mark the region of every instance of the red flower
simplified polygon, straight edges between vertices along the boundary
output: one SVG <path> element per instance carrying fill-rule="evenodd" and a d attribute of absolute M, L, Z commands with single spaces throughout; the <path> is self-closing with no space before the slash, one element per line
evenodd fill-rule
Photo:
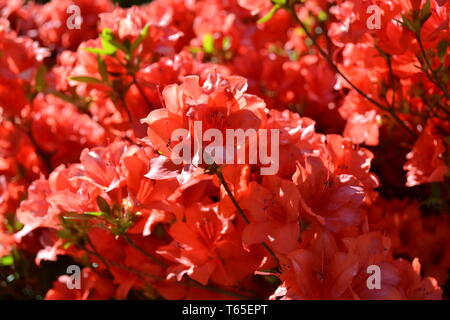
<path fill-rule="evenodd" d="M 78 161 L 81 151 L 87 147 L 92 147 L 102 144 L 105 138 L 105 130 L 96 122 L 91 119 L 88 115 L 79 113 L 73 105 L 64 102 L 50 95 L 36 97 L 33 102 L 33 116 L 32 131 L 40 148 L 46 152 L 52 155 L 52 164 L 55 167 L 61 163 L 68 163 Z"/>
<path fill-rule="evenodd" d="M 448 172 L 449 169 L 444 160 L 443 157 L 444 152 L 448 151 L 443 142 L 441 137 L 437 134 L 433 125 L 431 122 L 429 122 L 414 145 L 413 149 L 407 156 L 408 161 L 407 161 L 403 169 L 407 170 L 407 186 L 413 186 L 426 183 L 441 181 Z"/>
<path fill-rule="evenodd" d="M 207 284 L 209 279 L 223 285 L 230 285 L 252 273 L 258 262 L 248 253 L 242 249 L 239 235 L 234 228 L 230 220 L 220 216 L 217 211 L 217 206 L 210 206 L 204 207 L 196 205 L 185 210 L 186 222 L 177 221 L 170 227 L 169 234 L 175 239 L 170 245 L 159 248 L 157 252 L 177 264 L 168 268 L 168 280 L 175 276 L 179 282 L 185 274 L 203 284 Z"/>
<path fill-rule="evenodd" d="M 143 121 L 148 124 L 148 134 L 152 147 L 167 157 L 171 158 L 172 148 L 178 143 L 171 140 L 172 133 L 178 129 L 187 129 L 190 133 L 190 137 L 194 137 L 194 121 L 201 121 L 203 132 L 211 128 L 218 129 L 225 135 L 225 130 L 239 128 L 246 130 L 250 128 L 258 130 L 261 125 L 261 119 L 264 115 L 264 103 L 257 97 L 245 94 L 246 84 L 245 79 L 238 77 L 223 77 L 213 70 L 201 87 L 199 76 L 191 76 L 185 77 L 182 85 L 171 85 L 165 88 L 162 94 L 164 99 L 165 108 L 152 111 Z M 192 159 L 187 168 L 183 168 L 180 178 L 184 180 L 190 176 L 195 167 L 199 165 L 200 154 L 203 150 L 203 146 L 198 149 L 197 154 L 191 154 Z M 206 145 L 210 143 L 201 142 Z"/>
<path fill-rule="evenodd" d="M 247 190 L 241 193 L 239 197 L 239 202 L 242 208 L 247 212 L 250 223 L 244 229 L 242 235 L 243 246 L 249 246 L 255 244 L 264 242 L 271 243 L 273 247 L 277 252 L 284 253 L 290 252 L 296 248 L 299 235 L 299 206 L 300 196 L 295 184 L 287 180 L 281 179 L 275 176 L 264 176 L 261 186 L 255 182 L 250 183 Z"/>
<path fill-rule="evenodd" d="M 358 257 L 352 253 L 347 253 L 344 251 L 340 251 L 332 235 L 323 231 L 319 234 L 316 234 L 309 249 L 298 249 L 288 254 L 285 260 L 280 277 L 284 283 L 277 290 L 271 298 L 275 298 L 281 296 L 285 299 L 336 299 L 343 298 L 343 294 L 350 289 L 352 281 L 356 274 L 358 269 Z"/>
<path fill-rule="evenodd" d="M 68 275 L 60 276 L 53 286 L 53 288 L 48 291 L 45 297 L 46 300 L 104 300 L 112 298 L 114 296 L 115 288 L 114 284 L 110 280 L 95 273 L 92 269 L 84 268 L 81 273 L 81 282 L 80 289 L 69 289 L 66 284 L 71 280 Z"/>
<path fill-rule="evenodd" d="M 108 192 L 118 187 L 123 183 L 125 175 L 122 160 L 123 158 L 132 154 L 137 151 L 137 146 L 128 146 L 125 142 L 117 141 L 106 147 L 99 147 L 90 149 L 86 149 L 81 153 L 80 160 L 83 169 L 83 173 L 80 179 L 85 179 L 94 185 Z"/>
<path fill-rule="evenodd" d="M 338 232 L 347 227 L 359 225 L 360 221 L 359 207 L 364 199 L 364 191 L 355 177 L 347 174 L 342 174 L 336 175 L 326 167 L 325 161 L 318 157 L 309 156 L 305 160 L 305 164 L 297 163 L 297 170 L 292 179 L 299 189 L 301 196 L 301 207 L 303 212 L 315 218 L 322 225 L 334 232 Z"/>
<path fill-rule="evenodd" d="M 25 87 L 31 83 L 39 65 L 45 57 L 49 55 L 49 50 L 39 47 L 37 42 L 33 42 L 30 38 L 17 36 L 15 32 L 10 29 L 9 22 L 3 18 L 0 18 L 0 50 L 2 53 L 0 56 L 0 106 L 6 114 L 15 116 L 20 115 L 21 110 L 28 104 Z"/>

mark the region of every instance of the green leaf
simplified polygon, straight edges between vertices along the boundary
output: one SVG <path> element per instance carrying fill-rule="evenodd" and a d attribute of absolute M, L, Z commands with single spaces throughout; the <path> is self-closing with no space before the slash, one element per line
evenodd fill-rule
<path fill-rule="evenodd" d="M 85 220 L 93 218 L 93 216 L 86 215 L 77 213 L 70 212 L 66 212 L 62 217 L 63 219 L 68 220 Z"/>
<path fill-rule="evenodd" d="M 264 23 L 270 20 L 278 10 L 280 8 L 280 4 L 279 6 L 278 4 L 273 7 L 272 8 L 268 13 L 257 21 L 257 23 Z"/>
<path fill-rule="evenodd" d="M 264 280 L 265 280 L 271 284 L 271 285 L 276 286 L 280 284 L 280 281 L 278 277 L 277 276 L 269 275 L 265 275 L 263 276 Z"/>
<path fill-rule="evenodd" d="M 402 14 L 402 25 L 411 31 L 415 33 L 419 32 L 418 31 L 418 29 L 416 25 L 410 20 L 405 16 L 407 15 Z"/>
<path fill-rule="evenodd" d="M 127 54 L 129 51 L 127 47 L 121 43 L 115 40 L 114 37 L 112 30 L 105 28 L 102 32 L 100 36 L 101 38 L 101 42 L 104 50 L 106 50 L 108 55 L 112 55 L 119 49 Z"/>
<path fill-rule="evenodd" d="M 76 77 L 69 77 L 70 80 L 74 80 L 75 81 L 87 83 L 94 84 L 103 84 L 103 81 L 99 79 L 87 76 L 78 76 Z"/>
<path fill-rule="evenodd" d="M 99 54 L 97 57 L 98 70 L 102 78 L 103 82 L 108 82 L 108 74 L 106 65 L 104 61 Z"/>
<path fill-rule="evenodd" d="M 326 12 L 322 10 L 318 13 L 318 19 L 321 21 L 326 21 L 328 18 L 328 16 Z"/>
<path fill-rule="evenodd" d="M 428 19 L 431 15 L 430 2 L 430 0 L 427 0 L 423 7 L 422 8 L 419 15 L 419 21 L 421 27 Z"/>
<path fill-rule="evenodd" d="M 130 50 L 132 52 L 134 52 L 147 36 L 148 32 L 149 26 L 148 23 L 141 31 L 139 36 L 138 37 L 132 44 Z"/>
<path fill-rule="evenodd" d="M 204 35 L 202 43 L 203 51 L 206 53 L 211 54 L 213 53 L 215 49 L 214 46 L 214 37 L 210 34 L 209 33 Z"/>
<path fill-rule="evenodd" d="M 290 50 L 286 53 L 288 53 L 288 58 L 289 56 L 290 61 L 297 61 L 299 58 L 299 53 L 297 51 L 293 50 Z"/>
<path fill-rule="evenodd" d="M 86 48 L 83 48 L 83 50 L 96 54 L 103 55 L 109 55 L 109 52 L 106 50 L 102 48 L 95 48 L 90 47 Z"/>
<path fill-rule="evenodd" d="M 110 207 L 108 203 L 105 199 L 100 196 L 97 196 L 96 201 L 98 206 L 101 211 L 109 215 L 110 215 L 111 211 Z"/>
<path fill-rule="evenodd" d="M 95 217 L 101 216 L 105 213 L 103 212 L 85 212 L 84 215 L 97 216 Z"/>
<path fill-rule="evenodd" d="M 103 40 L 102 39 L 103 54 L 108 55 L 114 55 L 117 51 L 118 48 L 110 42 Z"/>
<path fill-rule="evenodd" d="M 223 38 L 222 45 L 222 49 L 223 51 L 227 51 L 231 48 L 232 42 L 232 38 L 229 36 L 227 36 Z"/>
<path fill-rule="evenodd" d="M 108 41 L 113 40 L 114 36 L 112 30 L 108 28 L 104 28 L 106 29 L 103 29 L 100 35 L 100 38 L 103 40 Z"/>
<path fill-rule="evenodd" d="M 14 259 L 12 255 L 8 255 L 6 256 L 0 257 L 0 266 L 10 266 L 14 264 Z"/>
<path fill-rule="evenodd" d="M 437 47 L 438 55 L 441 61 L 443 61 L 444 56 L 445 57 L 449 44 L 450 43 L 446 40 L 444 39 L 440 41 Z"/>
<path fill-rule="evenodd" d="M 190 53 L 195 54 L 199 53 L 201 50 L 200 48 L 196 47 L 189 47 L 188 49 Z"/>
<path fill-rule="evenodd" d="M 446 86 L 449 80 L 448 72 L 444 72 L 443 74 L 442 72 L 441 79 L 442 81 Z"/>
<path fill-rule="evenodd" d="M 65 243 L 64 243 L 62 247 L 62 248 L 66 250 L 73 244 L 71 242 L 67 242 Z"/>
<path fill-rule="evenodd" d="M 105 55 L 111 55 L 115 54 L 118 48 L 113 42 L 114 38 L 112 30 L 105 28 L 102 32 L 100 36 L 103 50 Z"/>
<path fill-rule="evenodd" d="M 102 48 L 84 48 L 84 50 L 95 54 L 104 55 L 108 55 L 112 56 L 116 53 L 118 49 L 126 53 L 130 52 L 129 51 L 127 47 L 123 44 L 115 40 L 114 37 L 112 30 L 106 28 L 101 32 L 100 36 L 101 40 Z"/>
<path fill-rule="evenodd" d="M 36 74 L 35 83 L 35 90 L 38 92 L 42 92 L 44 91 L 46 86 L 45 79 L 45 77 L 44 79 L 47 70 L 46 66 L 43 64 L 41 64 L 38 69 Z"/>

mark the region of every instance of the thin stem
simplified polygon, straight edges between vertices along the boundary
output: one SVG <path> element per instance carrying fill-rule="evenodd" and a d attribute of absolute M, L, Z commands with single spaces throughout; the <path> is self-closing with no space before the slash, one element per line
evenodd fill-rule
<path fill-rule="evenodd" d="M 126 234 L 122 234 L 121 236 L 134 248 L 151 260 L 155 263 L 165 268 L 169 266 L 164 262 L 155 257 L 146 251 L 138 245 Z"/>
<path fill-rule="evenodd" d="M 250 221 L 243 210 L 239 205 L 233 194 L 226 181 L 222 173 L 223 172 L 218 171 L 216 174 L 221 184 L 225 189 L 233 204 L 237 210 L 239 214 L 246 223 L 246 224 L 250 224 Z M 278 264 L 279 260 L 271 248 L 264 242 L 260 243 Z"/>
<path fill-rule="evenodd" d="M 100 254 L 96 248 L 91 240 L 90 239 L 88 234 L 86 237 L 86 238 L 89 245 L 92 249 L 94 253 L 96 253 L 97 256 L 105 265 L 108 270 L 111 273 L 109 264 L 104 257 L 100 255 Z"/>
<path fill-rule="evenodd" d="M 383 105 L 368 95 L 360 89 L 344 75 L 334 63 L 331 57 L 323 49 L 318 43 L 315 38 L 308 30 L 304 23 L 299 19 L 295 11 L 292 7 L 288 7 L 290 8 L 286 8 L 291 14 L 295 21 L 299 24 L 306 34 L 311 40 L 313 44 L 322 56 L 329 64 L 332 69 L 338 74 L 358 93 L 367 100 L 383 111 L 387 112 L 391 115 L 394 120 L 398 122 L 403 129 L 409 133 L 412 137 L 416 138 L 416 133 L 407 126 L 398 116 L 393 109 L 387 107 Z"/>
<path fill-rule="evenodd" d="M 416 36 L 426 67 L 430 70 L 431 74 L 431 76 L 428 72 L 428 70 L 424 70 L 426 74 L 430 81 L 439 87 L 446 97 L 448 99 L 450 98 L 450 94 L 449 93 L 445 87 L 440 81 L 435 71 L 432 67 L 431 63 L 429 60 L 422 42 L 420 34 L 420 30 L 416 35 Z"/>
<path fill-rule="evenodd" d="M 151 278 L 155 280 L 163 281 L 167 280 L 162 277 L 147 273 L 137 269 L 135 269 L 131 267 L 125 266 L 115 261 L 111 260 L 108 259 L 102 256 L 98 253 L 85 247 L 82 247 L 83 250 L 102 261 L 105 265 L 111 265 L 118 268 L 134 273 L 143 277 Z"/>
<path fill-rule="evenodd" d="M 111 265 L 126 271 L 131 272 L 143 278 L 150 278 L 157 281 L 167 281 L 165 278 L 151 274 L 145 272 L 131 267 L 126 266 L 112 260 L 110 260 L 93 251 L 83 247 L 83 250 L 92 255 L 96 257 L 104 263 L 106 262 Z M 173 282 L 183 286 L 190 287 L 199 288 L 222 294 L 241 299 L 250 300 L 258 298 L 256 297 L 251 297 L 247 296 L 221 288 L 210 285 L 204 285 L 192 279 L 188 278 L 188 282 Z"/>

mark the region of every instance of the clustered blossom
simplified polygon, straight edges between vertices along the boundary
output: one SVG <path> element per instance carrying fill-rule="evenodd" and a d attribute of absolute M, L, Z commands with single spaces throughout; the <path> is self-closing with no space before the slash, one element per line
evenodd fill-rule
<path fill-rule="evenodd" d="M 450 109 L 449 100 L 450 2 L 446 0 L 310 0 L 306 1 L 280 0 L 159 0 L 123 9 L 109 1 L 65 0 L 42 4 L 19 0 L 0 0 L 0 269 L 8 271 L 25 258 L 40 271 L 48 261 L 59 263 L 64 256 L 82 269 L 80 289 L 67 287 L 68 275 L 54 275 L 50 289 L 41 293 L 45 299 L 241 299 L 442 299 L 450 265 L 449 173 Z M 184 128 L 191 136 L 198 120 L 205 130 L 251 129 L 259 133 L 279 130 L 279 171 L 273 175 L 260 174 L 264 163 L 211 164 L 199 161 L 200 153 L 192 153 L 190 164 L 173 162 L 173 131 Z M 79 6 L 83 19 L 80 29 L 68 29 L 66 8 L 73 3 Z M 381 288 L 372 289 L 367 286 L 368 268 L 375 265 L 381 269 Z M 368 6 L 380 8 L 380 29 L 367 28 Z M 20 281 L 36 283 L 29 274 Z M 0 298 L 6 284 L 0 277 Z M 226 159 L 230 150 L 221 146 Z"/>

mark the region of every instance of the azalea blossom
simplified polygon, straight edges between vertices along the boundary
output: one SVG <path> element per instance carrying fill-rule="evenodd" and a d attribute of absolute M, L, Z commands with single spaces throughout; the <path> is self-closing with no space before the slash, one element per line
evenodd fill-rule
<path fill-rule="evenodd" d="M 96 300 L 149 299 L 395 300 L 449 299 L 450 238 L 449 199 L 450 190 L 449 23 L 450 2 L 445 0 L 311 0 L 307 1 L 255 0 L 157 0 L 125 8 L 110 0 L 0 1 L 0 299 Z M 68 8 L 80 9 L 80 29 L 69 27 L 75 17 Z"/>

